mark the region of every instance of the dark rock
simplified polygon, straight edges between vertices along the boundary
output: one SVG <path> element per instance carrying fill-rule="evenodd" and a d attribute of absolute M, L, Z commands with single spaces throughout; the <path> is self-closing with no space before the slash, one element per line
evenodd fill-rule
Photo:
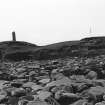
<path fill-rule="evenodd" d="M 25 95 L 27 96 L 23 96 L 19 99 L 23 100 L 32 101 L 34 100 L 34 96 L 30 95 Z"/>
<path fill-rule="evenodd" d="M 15 83 L 11 83 L 11 86 L 18 88 L 20 88 L 22 85 L 22 83 L 17 83 L 13 82 Z"/>
<path fill-rule="evenodd" d="M 62 105 L 67 105 L 71 104 L 76 101 L 80 99 L 76 94 L 70 93 L 62 93 L 61 97 L 58 99 L 58 102 Z"/>

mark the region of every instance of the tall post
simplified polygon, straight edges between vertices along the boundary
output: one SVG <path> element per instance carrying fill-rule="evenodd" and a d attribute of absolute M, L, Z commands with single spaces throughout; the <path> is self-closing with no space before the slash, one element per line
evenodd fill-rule
<path fill-rule="evenodd" d="M 12 33 L 12 41 L 16 41 L 16 35 L 14 31 Z"/>
<path fill-rule="evenodd" d="M 92 28 L 90 27 L 89 33 L 91 36 L 92 32 Z"/>

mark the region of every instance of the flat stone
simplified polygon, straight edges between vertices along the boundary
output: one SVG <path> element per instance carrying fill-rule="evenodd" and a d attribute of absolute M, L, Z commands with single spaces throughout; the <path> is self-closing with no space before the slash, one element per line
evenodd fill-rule
<path fill-rule="evenodd" d="M 31 88 L 35 91 L 44 89 L 45 88 L 39 85 L 32 85 Z"/>
<path fill-rule="evenodd" d="M 21 67 L 22 68 L 16 68 L 17 73 L 18 72 L 22 72 L 26 71 L 26 69 Z"/>
<path fill-rule="evenodd" d="M 101 101 L 103 102 L 99 102 L 94 105 L 105 105 L 105 101 Z"/>
<path fill-rule="evenodd" d="M 59 80 L 53 81 L 47 84 L 46 87 L 58 86 L 63 85 L 69 86 L 73 83 L 72 82 L 69 78 L 65 77 Z"/>
<path fill-rule="evenodd" d="M 67 97 L 74 98 L 78 98 L 80 97 L 76 94 L 72 93 L 62 93 L 62 95 Z"/>
<path fill-rule="evenodd" d="M 26 105 L 51 105 L 47 103 L 48 102 L 42 101 L 28 101 L 30 102 Z"/>
<path fill-rule="evenodd" d="M 37 84 L 33 82 L 27 82 L 23 84 L 23 87 L 31 87 Z"/>
<path fill-rule="evenodd" d="M 15 88 L 12 92 L 11 90 L 11 95 L 14 96 L 20 97 L 26 95 L 26 93 L 24 89 L 22 88 Z"/>
<path fill-rule="evenodd" d="M 49 78 L 45 79 L 39 80 L 39 82 L 44 84 L 49 83 L 50 79 Z"/>
<path fill-rule="evenodd" d="M 46 99 L 52 95 L 52 93 L 47 91 L 39 91 L 38 93 L 37 91 L 39 99 L 44 101 Z"/>

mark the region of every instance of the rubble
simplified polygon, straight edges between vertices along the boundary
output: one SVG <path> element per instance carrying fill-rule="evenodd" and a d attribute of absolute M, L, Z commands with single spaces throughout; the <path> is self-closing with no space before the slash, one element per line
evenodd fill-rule
<path fill-rule="evenodd" d="M 102 56 L 98 56 L 91 58 L 83 57 L 81 58 L 77 57 L 73 57 L 62 59 L 49 60 L 39 61 L 30 61 L 10 62 L 3 62 L 0 66 L 0 105 L 105 105 L 105 55 L 100 55 Z"/>

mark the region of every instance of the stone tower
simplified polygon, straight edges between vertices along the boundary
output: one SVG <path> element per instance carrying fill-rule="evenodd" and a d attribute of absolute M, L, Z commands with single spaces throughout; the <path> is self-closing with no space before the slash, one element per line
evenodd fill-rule
<path fill-rule="evenodd" d="M 12 41 L 16 41 L 16 35 L 14 31 L 12 33 Z"/>

